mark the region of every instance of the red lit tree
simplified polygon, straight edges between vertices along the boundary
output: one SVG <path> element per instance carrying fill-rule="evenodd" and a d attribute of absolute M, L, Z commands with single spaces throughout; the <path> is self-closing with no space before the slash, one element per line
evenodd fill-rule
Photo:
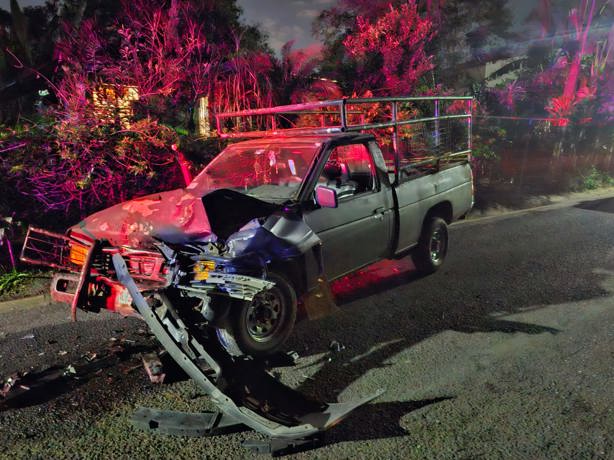
<path fill-rule="evenodd" d="M 172 145 L 177 142 L 176 128 L 186 129 L 191 121 L 191 111 L 197 97 L 209 95 L 215 109 L 243 108 L 267 104 L 273 99 L 269 79 L 271 64 L 269 56 L 263 52 L 262 38 L 254 28 L 239 24 L 239 10 L 235 1 L 137 0 L 133 2 L 125 1 L 113 20 L 98 22 L 97 16 L 64 25 L 55 53 L 57 72 L 50 76 L 38 75 L 47 81 L 59 103 L 45 113 L 45 121 L 20 134 L 18 146 L 0 160 L 3 172 L 23 193 L 33 197 L 48 209 L 84 214 L 136 195 L 179 186 L 182 182 Z M 94 94 L 109 92 L 113 96 L 122 95 L 128 87 L 139 96 L 131 123 L 125 123 L 119 115 L 100 111 L 94 104 Z"/>
<path fill-rule="evenodd" d="M 364 87 L 354 88 L 361 92 L 370 88 L 375 94 L 410 94 L 415 87 L 418 80 L 433 67 L 432 58 L 425 53 L 425 47 L 435 34 L 432 20 L 420 16 L 416 3 L 412 1 L 395 8 L 391 6 L 386 13 L 374 19 L 370 19 L 367 15 L 357 17 L 355 31 L 347 36 L 343 43 L 350 57 L 357 60 L 358 76 Z"/>
<path fill-rule="evenodd" d="M 471 79 L 461 70 L 473 61 L 482 62 L 509 37 L 507 30 L 511 23 L 511 15 L 506 0 L 477 0 L 470 2 L 456 0 L 338 0 L 337 5 L 323 11 L 314 22 L 314 31 L 325 43 L 324 60 L 321 66 L 323 74 L 340 81 L 346 93 L 350 93 L 361 84 L 362 74 L 357 75 L 357 59 L 348 59 L 348 51 L 344 44 L 347 37 L 359 33 L 357 17 L 374 26 L 393 9 L 399 12 L 401 8 L 415 9 L 419 15 L 419 22 L 426 20 L 431 22 L 431 29 L 424 41 L 423 49 L 425 56 L 431 60 L 432 70 L 426 73 L 412 90 L 413 94 L 424 94 L 430 91 L 439 91 L 439 87 L 470 87 Z M 380 37 L 381 46 L 387 46 L 385 39 L 393 41 L 394 37 Z M 389 62 L 394 62 L 399 56 L 390 56 Z M 373 65 L 377 65 L 377 56 L 372 56 Z M 376 53 L 389 52 L 384 47 Z M 403 37 L 411 40 L 415 37 L 411 35 Z M 391 54 L 398 48 L 395 42 Z M 402 49 L 404 43 L 398 43 Z M 379 62 L 383 63 L 382 55 Z"/>

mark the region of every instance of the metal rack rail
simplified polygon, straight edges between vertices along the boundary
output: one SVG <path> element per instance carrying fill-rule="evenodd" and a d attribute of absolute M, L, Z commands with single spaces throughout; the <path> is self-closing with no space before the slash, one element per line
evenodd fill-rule
<path fill-rule="evenodd" d="M 330 135 L 340 133 L 372 131 L 379 137 L 389 136 L 394 170 L 398 172 L 405 162 L 415 167 L 424 164 L 470 158 L 472 147 L 472 114 L 473 98 L 469 96 L 417 96 L 410 97 L 348 98 L 221 113 L 215 115 L 218 135 L 223 138 L 246 138 Z"/>

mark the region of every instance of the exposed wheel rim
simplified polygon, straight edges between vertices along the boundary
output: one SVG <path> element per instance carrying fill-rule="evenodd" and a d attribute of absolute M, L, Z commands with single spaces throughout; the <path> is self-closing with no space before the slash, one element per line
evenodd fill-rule
<path fill-rule="evenodd" d="M 245 317 L 247 332 L 254 341 L 261 342 L 266 342 L 272 339 L 278 332 L 282 326 L 284 314 L 284 301 L 281 292 L 275 288 L 258 293 L 253 300 L 247 309 Z"/>
<path fill-rule="evenodd" d="M 434 264 L 438 264 L 442 261 L 445 256 L 447 247 L 447 233 L 445 229 L 439 226 L 432 234 L 429 244 L 429 253 L 431 260 Z"/>

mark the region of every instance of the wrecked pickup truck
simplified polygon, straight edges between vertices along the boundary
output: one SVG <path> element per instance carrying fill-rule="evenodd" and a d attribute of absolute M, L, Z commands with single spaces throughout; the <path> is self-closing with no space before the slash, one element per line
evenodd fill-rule
<path fill-rule="evenodd" d="M 410 255 L 419 271 L 430 274 L 442 266 L 448 250 L 448 224 L 466 215 L 473 205 L 472 173 L 469 162 L 471 147 L 471 97 L 348 99 L 217 114 L 218 134 L 230 138 L 251 138 L 231 144 L 183 189 L 162 192 L 128 201 L 91 215 L 61 235 L 30 227 L 22 252 L 22 260 L 58 268 L 51 287 L 53 299 L 69 303 L 75 316 L 78 309 L 97 311 L 104 308 L 126 315 L 139 315 L 145 319 L 166 348 L 182 348 L 179 359 L 201 360 L 209 370 L 188 372 L 195 380 L 214 381 L 227 362 L 269 355 L 279 350 L 292 332 L 297 317 L 318 318 L 335 308 L 327 283 L 382 259 Z M 460 104 L 462 113 L 439 114 Z M 432 113 L 417 119 L 415 108 Z M 295 424 L 306 419 L 293 415 Z M 233 397 L 243 403 L 249 396 Z M 244 126 L 265 128 L 248 130 Z"/>
<path fill-rule="evenodd" d="M 213 328 L 222 345 L 232 354 L 262 355 L 278 350 L 291 333 L 298 314 L 312 318 L 324 315 L 331 306 L 326 283 L 381 259 L 410 254 L 418 270 L 426 274 L 435 271 L 443 264 L 448 248 L 447 224 L 467 214 L 473 203 L 472 175 L 468 159 L 470 148 L 470 113 L 439 116 L 440 103 L 470 100 L 469 98 L 433 98 L 347 99 L 218 115 L 219 132 L 224 132 L 224 120 L 250 116 L 301 114 L 332 117 L 330 107 L 339 105 L 341 126 L 279 128 L 265 132 L 232 131 L 228 137 L 255 137 L 226 147 L 186 188 L 158 193 L 125 202 L 89 216 L 61 236 L 31 228 L 21 258 L 28 262 L 48 264 L 63 271 L 53 278 L 52 298 L 70 303 L 75 314 L 78 308 L 96 311 L 103 307 L 125 315 L 134 314 L 131 296 L 115 277 L 110 255 L 119 251 L 142 292 L 165 292 L 170 301 L 201 312 L 202 321 Z M 391 116 L 398 117 L 387 122 L 354 124 L 350 121 L 368 104 L 392 105 Z M 434 117 L 400 119 L 400 104 L 432 102 L 435 106 Z M 394 150 L 383 153 L 374 135 L 367 131 L 392 127 Z M 459 122 L 466 128 L 455 133 L 451 122 Z"/>

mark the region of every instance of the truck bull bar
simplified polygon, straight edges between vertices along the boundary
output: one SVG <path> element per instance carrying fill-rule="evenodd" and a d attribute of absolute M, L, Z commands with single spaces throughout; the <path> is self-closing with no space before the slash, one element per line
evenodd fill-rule
<path fill-rule="evenodd" d="M 90 309 L 88 300 L 97 290 L 103 287 L 111 290 L 111 294 L 106 297 L 104 307 L 126 316 L 135 314 L 126 290 L 113 279 L 113 269 L 110 257 L 115 253 L 121 253 L 128 261 L 129 272 L 138 281 L 142 288 L 161 287 L 167 283 L 164 273 L 164 259 L 161 254 L 152 251 L 136 250 L 128 248 L 104 247 L 100 241 L 95 241 L 83 236 L 64 235 L 29 226 L 19 259 L 30 264 L 45 266 L 60 270 L 52 277 L 51 290 L 52 300 L 68 303 L 71 307 L 71 317 L 76 320 L 77 309 Z"/>

